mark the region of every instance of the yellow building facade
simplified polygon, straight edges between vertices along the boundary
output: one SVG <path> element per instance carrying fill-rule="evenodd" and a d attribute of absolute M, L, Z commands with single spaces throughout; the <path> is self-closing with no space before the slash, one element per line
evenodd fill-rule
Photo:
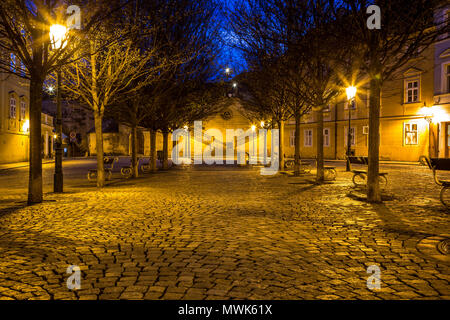
<path fill-rule="evenodd" d="M 427 50 L 424 59 L 413 61 L 396 75 L 395 79 L 384 83 L 382 91 L 380 126 L 380 160 L 409 161 L 418 161 L 420 156 L 424 155 L 434 157 L 449 157 L 450 143 L 450 40 L 439 42 Z M 362 80 L 361 85 L 357 85 L 357 92 L 356 101 L 353 108 L 349 109 L 345 96 L 340 97 L 339 102 L 328 107 L 324 112 L 324 153 L 326 159 L 344 159 L 347 151 L 347 132 L 349 125 L 349 112 L 351 115 L 350 128 L 352 135 L 351 148 L 357 156 L 367 156 L 368 148 L 368 135 L 369 131 L 368 120 L 370 103 L 368 85 Z M 301 129 L 301 158 L 315 158 L 317 149 L 316 141 L 317 119 L 316 112 L 312 112 L 302 118 Z M 284 141 L 286 157 L 293 157 L 295 145 L 295 121 L 289 121 L 286 126 Z"/>
<path fill-rule="evenodd" d="M 11 74 L 4 73 L 0 73 L 0 163 L 8 163 L 28 161 L 29 157 L 29 85 L 28 81 Z M 42 114 L 41 119 L 42 149 L 43 157 L 51 157 L 53 152 L 54 132 L 53 119 L 50 115 Z"/>

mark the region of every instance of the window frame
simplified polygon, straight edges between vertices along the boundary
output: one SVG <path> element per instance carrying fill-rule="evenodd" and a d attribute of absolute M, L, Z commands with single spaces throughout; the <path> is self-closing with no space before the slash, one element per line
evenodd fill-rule
<path fill-rule="evenodd" d="M 11 96 L 9 98 L 9 118 L 12 119 L 16 119 L 17 117 L 17 99 L 15 97 Z M 11 102 L 14 101 L 14 104 Z"/>
<path fill-rule="evenodd" d="M 331 132 L 330 128 L 325 128 L 323 129 L 324 141 L 324 147 L 330 147 L 331 142 L 330 139 Z M 325 134 L 325 131 L 327 131 L 327 134 Z"/>
<path fill-rule="evenodd" d="M 403 145 L 406 146 L 418 146 L 419 144 L 419 127 L 418 122 L 414 121 L 410 121 L 408 122 L 404 122 L 403 125 Z M 409 133 L 415 133 L 415 143 L 407 143 L 408 132 Z M 412 129 L 412 125 L 415 125 L 416 129 L 414 132 Z M 410 126 L 410 128 L 407 132 L 407 126 Z"/>
<path fill-rule="evenodd" d="M 304 147 L 313 147 L 313 129 L 304 129 Z"/>
<path fill-rule="evenodd" d="M 415 78 L 405 79 L 404 84 L 404 103 L 409 104 L 420 103 L 421 99 L 421 84 L 420 77 Z M 415 100 L 409 101 L 409 92 L 412 91 L 412 98 L 414 98 L 414 90 L 417 90 L 417 100 Z M 417 83 L 417 87 L 413 87 L 409 88 L 408 85 L 411 83 Z"/>
<path fill-rule="evenodd" d="M 356 146 L 356 129 L 357 131 L 356 127 L 353 126 L 349 128 L 351 129 L 349 130 L 353 131 L 352 136 L 351 146 Z M 348 136 L 348 126 L 345 126 L 344 131 L 344 146 L 348 147 L 348 140 L 347 142 Z"/>
<path fill-rule="evenodd" d="M 19 120 L 22 121 L 26 119 L 26 114 L 27 104 L 25 100 L 23 99 L 20 100 L 20 105 Z"/>
<path fill-rule="evenodd" d="M 442 93 L 445 94 L 450 94 L 450 61 L 447 61 L 442 64 Z"/>
<path fill-rule="evenodd" d="M 290 147 L 295 147 L 295 129 L 290 131 L 289 142 Z"/>

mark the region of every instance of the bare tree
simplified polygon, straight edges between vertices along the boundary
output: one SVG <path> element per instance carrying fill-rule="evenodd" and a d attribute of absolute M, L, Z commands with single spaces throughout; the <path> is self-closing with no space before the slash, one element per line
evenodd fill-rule
<path fill-rule="evenodd" d="M 49 29 L 52 24 L 64 22 L 67 17 L 64 8 L 59 5 L 61 1 L 53 0 L 3 0 L 0 4 L 0 49 L 2 53 L 0 57 L 0 70 L 7 72 L 12 72 L 19 76 L 29 80 L 30 90 L 30 160 L 28 200 L 29 204 L 43 202 L 42 189 L 41 114 L 42 104 L 42 89 L 44 81 L 47 75 L 54 71 L 61 65 L 68 63 L 74 58 L 74 54 L 84 46 L 84 41 L 72 41 L 76 39 L 83 39 L 90 30 L 95 28 L 112 13 L 124 4 L 119 1 L 95 1 L 95 7 L 92 1 L 83 1 L 82 22 L 82 30 L 71 29 L 65 40 L 68 45 L 56 50 L 50 50 L 50 44 Z M 11 70 L 10 65 L 10 53 L 17 59 L 17 67 Z"/>
<path fill-rule="evenodd" d="M 379 182 L 380 108 L 381 104 L 381 94 L 383 83 L 391 78 L 414 58 L 420 58 L 423 52 L 437 41 L 443 39 L 443 35 L 448 34 L 450 27 L 448 17 L 444 15 L 444 7 L 449 5 L 447 0 L 379 0 L 374 3 L 381 9 L 380 22 L 380 29 L 368 29 L 368 21 L 370 17 L 367 13 L 367 8 L 374 2 L 364 0 L 347 0 L 343 1 L 346 12 L 346 24 L 342 24 L 339 35 L 343 42 L 352 45 L 354 53 L 358 53 L 355 59 L 359 64 L 361 71 L 370 77 L 369 144 L 369 158 L 367 199 L 371 202 L 381 202 L 381 196 Z M 441 18 L 435 19 L 436 15 Z"/>
<path fill-rule="evenodd" d="M 105 179 L 104 175 L 102 122 L 105 110 L 123 96 L 130 95 L 140 89 L 146 82 L 151 81 L 153 75 L 158 72 L 159 66 L 149 66 L 149 61 L 153 58 L 154 52 L 152 48 L 143 52 L 134 46 L 133 40 L 127 39 L 114 42 L 105 47 L 102 41 L 104 31 L 90 36 L 87 59 L 80 59 L 63 69 L 63 79 L 62 86 L 63 90 L 71 94 L 74 99 L 80 99 L 92 109 L 94 116 L 96 139 L 97 167 L 97 187 L 103 187 Z M 116 32 L 118 40 L 122 37 L 121 30 L 108 30 L 105 32 Z"/>

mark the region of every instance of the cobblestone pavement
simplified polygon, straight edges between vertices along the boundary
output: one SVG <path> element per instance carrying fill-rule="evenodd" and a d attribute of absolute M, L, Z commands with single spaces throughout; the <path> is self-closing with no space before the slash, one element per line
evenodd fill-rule
<path fill-rule="evenodd" d="M 321 185 L 314 184 L 312 175 L 292 177 L 280 174 L 270 177 L 261 176 L 256 169 L 228 168 L 210 168 L 178 169 L 144 176 L 136 180 L 124 180 L 115 172 L 115 179 L 103 190 L 98 191 L 85 178 L 87 162 L 65 163 L 66 193 L 61 195 L 50 194 L 51 166 L 44 166 L 45 202 L 31 207 L 24 206 L 25 195 L 26 169 L 0 172 L 0 298 L 5 299 L 360 299 L 450 299 L 450 256 L 438 253 L 435 243 L 450 237 L 450 216 L 439 201 L 439 188 L 433 183 L 431 171 L 422 166 L 385 165 L 390 181 L 383 204 L 371 205 L 361 200 L 362 192 L 351 187 L 351 174 L 344 172 L 340 163 L 337 182 Z M 376 264 L 381 268 L 381 290 L 367 289 L 367 267 Z M 68 265 L 78 265 L 81 269 L 81 290 L 67 290 Z"/>

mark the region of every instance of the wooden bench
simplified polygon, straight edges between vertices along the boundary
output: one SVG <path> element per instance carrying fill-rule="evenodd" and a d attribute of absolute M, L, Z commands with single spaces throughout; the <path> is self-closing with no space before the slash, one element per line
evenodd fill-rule
<path fill-rule="evenodd" d="M 368 157 L 360 156 L 347 156 L 348 162 L 349 160 L 350 165 L 359 165 L 361 167 L 358 169 L 354 169 L 351 167 L 351 171 L 353 175 L 352 179 L 353 183 L 356 187 L 368 184 L 367 183 L 367 174 L 368 176 L 367 169 L 364 167 L 368 166 Z M 388 173 L 386 172 L 379 172 L 379 183 L 381 188 L 385 188 L 388 183 L 387 177 Z"/>
<path fill-rule="evenodd" d="M 311 163 L 311 162 L 303 160 L 299 160 L 301 161 L 300 166 L 300 173 L 310 173 L 312 168 Z M 285 168 L 288 169 L 293 169 L 295 165 L 295 160 L 291 159 L 285 161 Z"/>
<path fill-rule="evenodd" d="M 337 176 L 337 172 L 335 167 L 329 166 L 324 166 L 324 170 L 325 180 L 335 180 Z M 310 173 L 312 169 L 312 165 L 311 161 L 301 160 L 300 167 L 300 173 L 304 174 L 305 173 Z M 294 168 L 295 164 L 295 160 L 290 159 L 285 161 L 285 168 L 290 169 Z"/>
<path fill-rule="evenodd" d="M 131 177 L 133 172 L 132 159 L 131 157 L 129 164 L 127 166 L 123 166 L 121 169 L 121 174 L 127 178 Z M 138 156 L 137 161 L 137 165 L 139 169 L 140 158 Z"/>
<path fill-rule="evenodd" d="M 116 162 L 118 162 L 118 158 L 117 157 L 111 158 L 113 157 L 104 157 L 104 163 L 105 179 L 109 181 L 110 180 L 112 179 L 112 171 Z M 88 171 L 88 173 L 87 177 L 89 181 L 95 181 L 97 178 L 97 169 L 92 169 Z"/>
<path fill-rule="evenodd" d="M 425 161 L 428 166 L 433 172 L 433 176 L 436 184 L 442 187 L 440 194 L 440 201 L 448 208 L 450 208 L 450 180 L 445 180 L 438 177 L 437 171 L 450 171 L 450 158 L 431 158 L 425 157 Z"/>
<path fill-rule="evenodd" d="M 150 171 L 151 166 L 150 163 L 151 159 L 149 157 L 148 161 L 141 164 L 140 169 L 142 173 L 149 173 Z"/>

